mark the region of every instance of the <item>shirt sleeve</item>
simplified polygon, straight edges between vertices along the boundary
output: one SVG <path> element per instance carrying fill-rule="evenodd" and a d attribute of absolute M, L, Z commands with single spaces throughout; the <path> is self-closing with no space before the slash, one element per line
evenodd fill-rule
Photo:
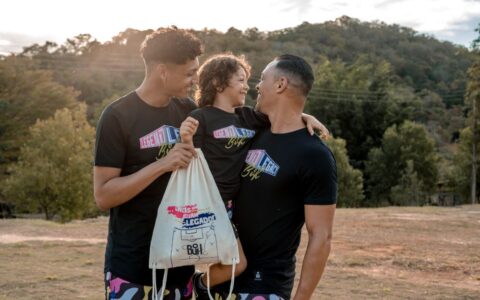
<path fill-rule="evenodd" d="M 323 143 L 320 149 L 316 148 L 309 153 L 305 155 L 305 160 L 306 164 L 301 168 L 300 175 L 300 183 L 304 192 L 303 198 L 306 205 L 328 205 L 335 204 L 337 200 L 337 177 L 336 162 L 331 150 L 325 145 Z"/>
<path fill-rule="evenodd" d="M 201 109 L 197 109 L 193 111 L 188 115 L 199 121 L 199 124 L 196 132 L 193 138 L 194 147 L 203 149 L 202 148 L 204 145 L 204 140 L 206 132 L 206 128 L 205 119 L 202 113 Z"/>
<path fill-rule="evenodd" d="M 123 169 L 126 151 L 126 144 L 124 135 L 122 133 L 122 128 L 118 118 L 114 111 L 111 107 L 107 107 L 103 112 L 98 123 L 96 133 L 95 160 L 95 166 L 101 166 L 119 168 Z"/>
<path fill-rule="evenodd" d="M 246 125 L 248 128 L 253 129 L 262 129 L 270 127 L 270 123 L 267 115 L 255 110 L 255 109 L 249 106 L 244 106 L 235 109 L 235 113 L 239 115 L 241 119 Z"/>

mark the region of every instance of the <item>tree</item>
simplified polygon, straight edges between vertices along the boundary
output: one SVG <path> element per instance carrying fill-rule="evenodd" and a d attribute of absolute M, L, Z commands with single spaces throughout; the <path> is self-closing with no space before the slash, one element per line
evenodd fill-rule
<path fill-rule="evenodd" d="M 13 166 L 11 176 L 6 180 L 3 191 L 9 201 L 13 202 L 20 211 L 32 213 L 42 211 L 47 219 L 58 217 L 63 221 L 91 216 L 96 214 L 92 193 L 92 181 L 91 177 L 92 159 L 92 152 L 94 140 L 94 128 L 89 125 L 86 118 L 86 106 L 82 104 L 72 110 L 66 109 L 57 110 L 54 116 L 46 120 L 38 121 L 30 128 L 29 133 L 21 149 L 18 163 Z"/>
<path fill-rule="evenodd" d="M 12 56 L 0 62 L 0 112 L 2 116 L 0 120 L 0 169 L 0 173 L 4 173 L 5 165 L 16 160 L 19 148 L 30 126 L 34 124 L 37 119 L 45 119 L 51 116 L 58 109 L 66 107 L 72 107 L 76 102 L 76 98 L 79 93 L 72 88 L 63 86 L 53 80 L 52 72 L 48 71 L 34 70 L 33 64 L 29 59 Z"/>
<path fill-rule="evenodd" d="M 342 207 L 357 207 L 361 206 L 364 199 L 362 171 L 355 169 L 349 164 L 349 160 L 346 148 L 346 144 L 345 140 L 338 138 L 330 138 L 327 143 L 333 154 L 336 160 L 338 189 L 338 201 L 337 206 Z"/>
<path fill-rule="evenodd" d="M 480 22 L 475 30 L 475 32 L 477 32 L 479 34 L 477 38 L 476 39 L 472 41 L 472 48 L 476 50 L 479 50 L 480 46 Z"/>
<path fill-rule="evenodd" d="M 406 163 L 406 169 L 402 173 L 402 175 L 397 185 L 391 188 L 390 195 L 391 193 L 391 204 L 399 206 L 407 206 L 405 205 L 414 206 L 422 205 L 426 204 L 428 200 L 424 192 L 425 188 L 422 181 L 419 179 L 417 174 L 414 169 L 414 165 L 412 160 L 408 160 Z"/>
<path fill-rule="evenodd" d="M 352 64 L 347 64 L 341 61 L 331 61 L 325 58 L 317 67 L 315 85 L 310 94 L 307 106 L 307 110 L 328 125 L 333 134 L 348 141 L 347 147 L 353 166 L 362 170 L 370 149 L 374 147 L 380 147 L 382 136 L 388 127 L 394 124 L 400 124 L 407 119 L 414 119 L 415 109 L 421 106 L 420 99 L 415 95 L 410 87 L 396 83 L 389 63 L 382 61 L 371 63 L 367 56 L 361 56 Z"/>
<path fill-rule="evenodd" d="M 472 134 L 471 141 L 472 148 L 471 153 L 472 157 L 471 162 L 471 201 L 474 205 L 477 201 L 477 193 L 476 189 L 477 185 L 477 161 L 478 135 L 477 131 L 478 125 L 478 110 L 480 103 L 480 60 L 478 56 L 477 59 L 472 66 L 468 69 L 468 81 L 466 93 L 466 100 L 470 107 L 472 107 L 470 118 L 471 118 L 471 130 Z M 474 49 L 478 50 L 479 36 L 472 44 Z M 480 26 L 474 31 L 480 32 Z"/>
<path fill-rule="evenodd" d="M 472 175 L 472 127 L 466 127 L 461 131 L 458 146 L 453 158 L 453 167 L 451 172 L 448 177 L 449 184 L 453 187 L 455 191 L 461 195 L 463 199 L 471 199 Z M 476 157 L 480 157 L 479 147 L 476 147 Z M 476 178 L 476 186 L 480 185 L 480 179 L 478 175 Z M 478 198 L 478 190 L 476 190 L 476 198 Z M 477 165 L 477 174 L 479 173 L 478 164 Z"/>
<path fill-rule="evenodd" d="M 398 185 L 403 187 L 415 178 L 422 182 L 422 189 L 426 196 L 432 193 L 436 185 L 438 174 L 437 164 L 438 160 L 433 139 L 429 136 L 427 131 L 423 125 L 417 124 L 410 121 L 406 121 L 400 126 L 394 125 L 386 130 L 382 140 L 382 147 L 374 148 L 369 152 L 369 159 L 366 165 L 366 172 L 368 176 L 369 184 L 369 194 L 371 198 L 369 204 L 374 206 L 383 205 L 394 204 L 392 197 L 392 188 Z M 413 166 L 408 170 L 409 163 Z M 403 177 L 404 182 L 401 181 Z"/>

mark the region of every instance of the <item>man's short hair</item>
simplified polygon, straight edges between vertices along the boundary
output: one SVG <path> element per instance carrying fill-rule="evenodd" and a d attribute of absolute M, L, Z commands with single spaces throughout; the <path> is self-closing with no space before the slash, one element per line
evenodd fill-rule
<path fill-rule="evenodd" d="M 183 64 L 190 60 L 194 59 L 203 53 L 203 49 L 201 41 L 191 33 L 186 30 L 173 27 L 161 28 L 148 35 L 142 43 L 140 51 L 143 58 L 146 64 L 149 65 L 153 63 L 162 63 Z"/>
<path fill-rule="evenodd" d="M 275 60 L 277 63 L 275 67 L 285 76 L 289 79 L 290 83 L 300 89 L 305 96 L 307 96 L 311 89 L 313 85 L 314 79 L 313 71 L 311 67 L 303 58 L 293 55 L 287 54 L 276 56 Z"/>

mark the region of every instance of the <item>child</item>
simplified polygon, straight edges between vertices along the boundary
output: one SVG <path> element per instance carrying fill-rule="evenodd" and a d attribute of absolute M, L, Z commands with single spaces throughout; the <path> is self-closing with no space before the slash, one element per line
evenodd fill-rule
<path fill-rule="evenodd" d="M 270 124 L 267 116 L 249 107 L 244 106 L 247 92 L 249 88 L 247 82 L 250 75 L 250 66 L 243 56 L 237 57 L 231 54 L 219 54 L 209 58 L 199 69 L 199 88 L 197 92 L 196 99 L 199 109 L 192 111 L 189 118 L 183 122 L 180 131 L 182 142 L 192 144 L 197 148 L 201 148 L 209 166 L 226 207 L 228 215 L 232 218 L 233 200 L 240 186 L 240 175 L 249 147 L 249 142 L 255 135 L 258 130 L 268 128 Z M 230 265 L 215 264 L 210 266 L 210 286 L 214 286 L 227 281 L 231 279 L 232 269 Z M 206 277 L 201 273 L 195 273 L 193 280 L 194 288 L 197 298 L 208 297 L 206 289 Z M 235 269 L 235 276 L 241 274 L 247 266 L 247 261 L 237 234 L 234 228 L 238 241 L 240 260 Z M 312 116 L 304 115 L 303 119 L 312 134 L 312 127 L 328 134 L 328 130 Z"/>

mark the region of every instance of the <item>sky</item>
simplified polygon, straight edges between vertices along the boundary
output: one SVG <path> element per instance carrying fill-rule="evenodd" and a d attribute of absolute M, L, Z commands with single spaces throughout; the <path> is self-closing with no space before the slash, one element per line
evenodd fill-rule
<path fill-rule="evenodd" d="M 67 39 L 82 33 L 89 33 L 98 40 L 104 42 L 128 28 L 143 30 L 175 25 L 182 28 L 192 28 L 198 30 L 206 28 L 219 30 L 223 32 L 232 27 L 242 30 L 255 27 L 262 31 L 270 31 L 299 25 L 303 22 L 320 23 L 333 20 L 344 15 L 364 21 L 377 21 L 409 27 L 420 33 L 432 35 L 438 39 L 469 47 L 471 43 L 479 35 L 474 30 L 480 22 L 480 0 L 359 0 L 355 1 L 337 0 L 243 0 L 236 1 L 218 0 L 187 1 L 183 0 L 84 0 L 80 1 L 76 0 L 3 0 L 0 6 L 0 53 L 19 52 L 23 47 L 38 43 L 42 44 L 48 40 L 62 44 Z"/>

